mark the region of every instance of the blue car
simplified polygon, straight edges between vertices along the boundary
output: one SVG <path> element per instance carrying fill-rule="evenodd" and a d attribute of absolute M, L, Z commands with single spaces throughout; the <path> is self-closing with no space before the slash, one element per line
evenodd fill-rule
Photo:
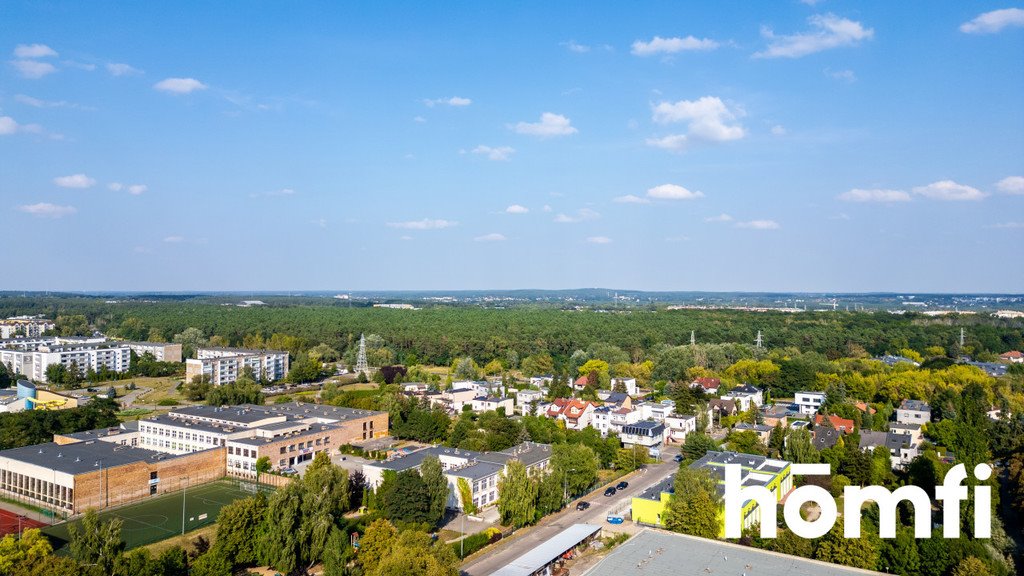
<path fill-rule="evenodd" d="M 607 516 L 607 522 L 611 524 L 623 524 L 624 520 L 623 516 L 614 514 Z"/>

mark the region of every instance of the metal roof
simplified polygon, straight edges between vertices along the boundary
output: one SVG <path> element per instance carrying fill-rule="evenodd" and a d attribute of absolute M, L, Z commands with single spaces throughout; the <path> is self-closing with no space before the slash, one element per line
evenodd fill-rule
<path fill-rule="evenodd" d="M 561 556 L 562 554 L 578 545 L 584 540 L 597 533 L 601 530 L 601 526 L 589 524 L 574 524 L 511 562 L 495 572 L 490 576 L 530 576 Z"/>
<path fill-rule="evenodd" d="M 52 442 L 0 451 L 0 457 L 16 461 L 39 466 L 73 475 L 77 475 L 100 470 L 138 462 L 146 462 L 153 463 L 182 456 L 163 453 L 142 448 L 126 446 L 103 441 L 87 441 L 60 445 Z"/>
<path fill-rule="evenodd" d="M 603 560 L 583 575 L 586 576 L 666 576 L 718 574 L 761 576 L 837 576 L 876 575 L 881 573 L 843 566 L 762 550 L 721 541 L 699 538 L 687 535 L 646 528 L 624 543 L 619 545 Z M 529 575 L 529 572 L 507 572 L 509 576 Z"/>

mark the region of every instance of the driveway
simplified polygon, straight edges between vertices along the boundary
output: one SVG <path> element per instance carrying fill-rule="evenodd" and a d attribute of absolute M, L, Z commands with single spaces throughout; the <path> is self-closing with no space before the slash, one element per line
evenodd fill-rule
<path fill-rule="evenodd" d="M 503 567 L 516 558 L 538 546 L 573 524 L 584 523 L 600 525 L 615 532 L 633 533 L 639 528 L 631 523 L 612 526 L 606 520 L 608 513 L 617 513 L 630 508 L 632 497 L 663 480 L 678 470 L 678 464 L 673 461 L 670 455 L 662 455 L 669 460 L 650 465 L 623 478 L 630 486 L 611 497 L 603 496 L 605 485 L 581 499 L 592 503 L 588 509 L 582 512 L 575 510 L 577 500 L 571 502 L 566 510 L 546 517 L 537 525 L 519 531 L 511 537 L 497 543 L 482 554 L 461 567 L 462 573 L 471 576 L 486 576 Z"/>

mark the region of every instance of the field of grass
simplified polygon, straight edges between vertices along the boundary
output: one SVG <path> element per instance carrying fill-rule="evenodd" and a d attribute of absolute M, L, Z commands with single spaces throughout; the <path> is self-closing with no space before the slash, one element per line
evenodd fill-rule
<path fill-rule="evenodd" d="M 183 549 L 188 550 L 195 539 L 201 536 L 207 539 L 211 545 L 216 541 L 217 525 L 214 524 L 187 532 L 185 535 L 179 535 L 151 544 L 144 546 L 150 553 L 155 558 L 168 549 L 177 546 Z"/>

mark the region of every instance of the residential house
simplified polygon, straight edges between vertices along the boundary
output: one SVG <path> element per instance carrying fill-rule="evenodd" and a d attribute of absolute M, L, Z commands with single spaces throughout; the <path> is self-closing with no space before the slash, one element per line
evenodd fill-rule
<path fill-rule="evenodd" d="M 824 392 L 810 391 L 801 391 L 795 393 L 795 403 L 800 414 L 807 415 L 816 414 L 826 399 L 826 395 Z"/>
<path fill-rule="evenodd" d="M 919 366 L 921 364 L 907 357 L 895 355 L 885 355 L 874 359 L 880 361 L 889 366 L 894 366 L 901 363 L 906 363 L 915 366 Z"/>
<path fill-rule="evenodd" d="M 690 388 L 698 388 L 702 390 L 705 395 L 713 396 L 718 394 L 721 383 L 719 378 L 709 377 L 699 377 L 690 383 Z"/>
<path fill-rule="evenodd" d="M 904 424 L 916 424 L 921 425 L 931 422 L 931 410 L 929 405 L 924 401 L 907 399 L 903 401 L 897 409 L 896 414 L 896 422 Z"/>
<path fill-rule="evenodd" d="M 713 423 L 720 422 L 721 417 L 729 416 L 733 416 L 737 414 L 739 410 L 738 402 L 733 399 L 721 399 L 715 398 L 708 401 L 708 407 L 714 417 Z"/>
<path fill-rule="evenodd" d="M 758 388 L 749 384 L 744 384 L 730 390 L 722 398 L 736 400 L 739 405 L 739 410 L 742 412 L 749 410 L 752 405 L 760 407 L 763 403 L 763 392 Z"/>
<path fill-rule="evenodd" d="M 670 400 L 663 400 L 660 402 L 644 402 L 636 405 L 640 412 L 640 418 L 646 420 L 652 420 L 661 422 L 675 411 L 675 403 Z"/>
<path fill-rule="evenodd" d="M 697 423 L 697 417 L 694 415 L 685 415 L 673 414 L 665 418 L 664 423 L 668 429 L 666 441 L 672 443 L 683 443 L 689 433 L 696 431 Z"/>
<path fill-rule="evenodd" d="M 614 392 L 607 390 L 598 390 L 598 399 L 605 403 L 607 405 L 613 405 L 618 407 L 633 408 L 633 401 L 631 397 L 625 393 L 619 392 Z"/>
<path fill-rule="evenodd" d="M 625 426 L 635 423 L 643 419 L 640 411 L 636 409 L 624 408 L 612 409 L 609 414 L 609 423 L 608 432 L 613 433 L 620 434 Z"/>
<path fill-rule="evenodd" d="M 642 446 L 647 448 L 653 454 L 665 443 L 668 433 L 668 429 L 664 423 L 646 420 L 624 426 L 620 435 L 620 439 L 624 447 L 629 448 L 635 446 Z"/>
<path fill-rule="evenodd" d="M 592 375 L 593 373 L 593 385 L 596 386 L 597 385 L 595 372 L 582 375 L 573 381 L 571 386 L 573 390 L 577 392 L 581 391 L 591 384 Z"/>
<path fill-rule="evenodd" d="M 834 446 L 842 435 L 842 433 L 834 428 L 826 426 L 816 426 L 812 433 L 812 443 L 817 450 L 820 451 Z"/>
<path fill-rule="evenodd" d="M 767 446 L 773 427 L 771 426 L 760 424 L 752 424 L 745 422 L 741 422 L 734 426 L 733 430 L 740 432 L 749 431 L 753 431 L 757 436 L 760 442 L 761 442 Z"/>
<path fill-rule="evenodd" d="M 894 422 L 889 423 L 889 432 L 902 435 L 910 435 L 914 444 L 920 443 L 923 437 L 922 424 L 917 424 Z"/>
<path fill-rule="evenodd" d="M 1000 360 L 1005 362 L 1016 363 L 1024 363 L 1024 353 L 1014 350 L 1001 354 L 1000 355 Z"/>
<path fill-rule="evenodd" d="M 478 396 L 472 400 L 471 405 L 473 411 L 478 413 L 488 411 L 497 411 L 499 408 L 504 410 L 504 414 L 511 416 L 514 412 L 514 403 L 512 398 L 492 396 Z"/>
<path fill-rule="evenodd" d="M 863 451 L 873 452 L 876 447 L 884 447 L 890 452 L 891 468 L 896 469 L 903 468 L 919 455 L 919 445 L 910 434 L 902 434 L 891 432 L 861 431 L 859 448 Z"/>
<path fill-rule="evenodd" d="M 638 388 L 636 378 L 627 378 L 617 377 L 611 379 L 611 388 L 613 391 L 617 388 L 624 388 L 626 394 L 630 396 L 634 396 L 638 395 Z"/>
<path fill-rule="evenodd" d="M 598 406 L 588 401 L 576 399 L 564 399 L 560 398 L 554 400 L 548 408 L 546 413 L 549 418 L 556 418 L 564 421 L 567 429 L 577 430 L 581 430 L 587 427 L 591 420 L 591 415 Z"/>
<path fill-rule="evenodd" d="M 777 423 L 785 427 L 789 417 L 793 411 L 791 405 L 776 403 L 763 406 L 760 411 L 762 419 L 765 425 L 774 427 Z"/>
<path fill-rule="evenodd" d="M 516 411 L 521 414 L 525 415 L 531 411 L 531 407 L 543 401 L 544 394 L 538 390 L 521 390 L 516 392 L 515 402 L 516 404 Z"/>
<path fill-rule="evenodd" d="M 815 416 L 814 420 L 815 428 L 822 427 L 830 427 L 845 434 L 851 433 L 855 431 L 855 421 L 842 418 L 836 415 L 819 415 Z"/>
<path fill-rule="evenodd" d="M 531 386 L 539 388 L 545 387 L 545 388 L 550 386 L 554 379 L 554 375 L 541 375 L 537 376 L 531 376 L 529 380 Z"/>

